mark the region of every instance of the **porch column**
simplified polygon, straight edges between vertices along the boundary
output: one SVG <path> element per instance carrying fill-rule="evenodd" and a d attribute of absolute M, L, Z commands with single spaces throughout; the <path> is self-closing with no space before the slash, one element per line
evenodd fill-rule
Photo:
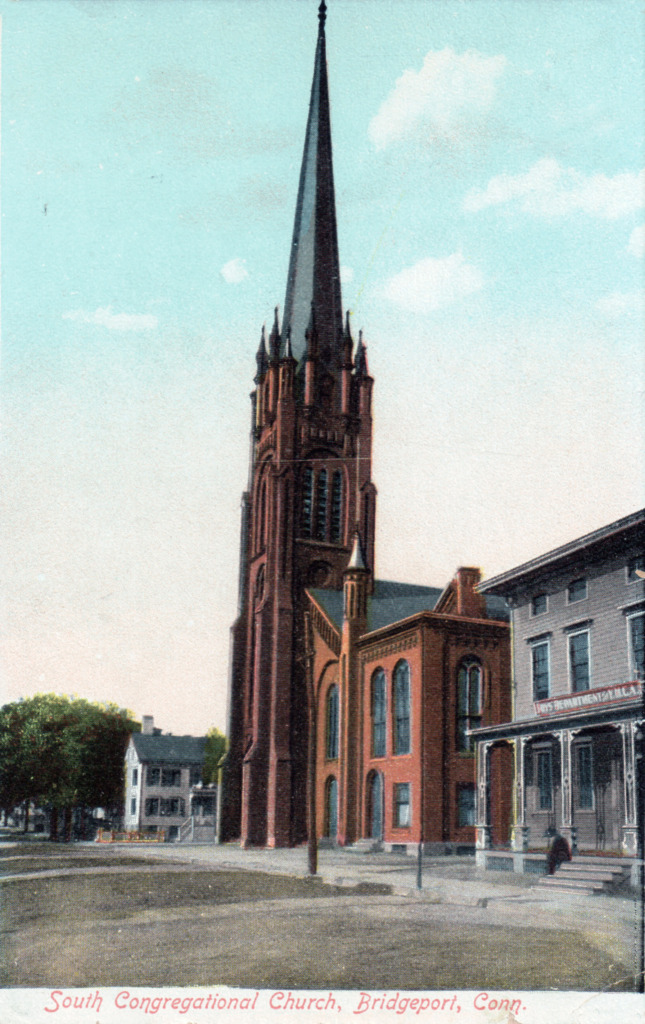
<path fill-rule="evenodd" d="M 528 848 L 529 829 L 526 825 L 525 790 L 525 749 L 527 737 L 519 736 L 513 739 L 515 768 L 514 789 L 514 804 L 513 823 L 511 831 L 511 841 L 512 849 L 517 852 L 526 852 Z"/>
<path fill-rule="evenodd" d="M 566 729 L 556 733 L 560 742 L 561 760 L 561 822 L 559 832 L 568 842 L 572 852 L 577 852 L 577 835 L 573 820 L 571 750 L 572 732 Z"/>
<path fill-rule="evenodd" d="M 476 759 L 477 767 L 477 796 L 476 849 L 488 849 L 491 845 L 491 826 L 489 820 L 488 809 L 488 753 L 491 746 L 491 741 L 478 741 Z"/>
<path fill-rule="evenodd" d="M 629 856 L 638 856 L 639 849 L 638 806 L 638 798 L 636 772 L 635 745 L 637 722 L 620 723 L 620 729 L 622 737 L 623 755 L 624 801 L 623 836 L 622 844 L 623 852 Z"/>

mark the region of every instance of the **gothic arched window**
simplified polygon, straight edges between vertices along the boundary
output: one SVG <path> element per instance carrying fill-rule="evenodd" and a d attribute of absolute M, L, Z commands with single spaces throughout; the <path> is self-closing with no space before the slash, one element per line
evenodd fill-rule
<path fill-rule="evenodd" d="M 482 670 L 479 662 L 473 659 L 466 659 L 461 665 L 458 671 L 457 684 L 457 746 L 460 751 L 467 752 L 473 752 L 473 742 L 467 731 L 481 725 Z"/>
<path fill-rule="evenodd" d="M 321 469 L 318 474 L 316 484 L 316 540 L 325 540 L 327 535 L 327 517 L 328 495 L 328 481 L 326 469 Z"/>
<path fill-rule="evenodd" d="M 339 693 L 337 685 L 332 685 L 328 691 L 326 703 L 326 755 L 327 759 L 337 759 L 339 755 Z"/>
<path fill-rule="evenodd" d="M 386 753 L 386 680 L 384 670 L 380 668 L 375 671 L 372 678 L 371 689 L 372 735 L 372 757 L 383 757 Z"/>
<path fill-rule="evenodd" d="M 394 754 L 409 754 L 411 737 L 410 724 L 410 667 L 408 661 L 402 660 L 395 667 L 393 680 L 394 696 Z"/>
<path fill-rule="evenodd" d="M 331 515 L 330 538 L 332 543 L 340 543 L 342 535 L 342 475 L 341 471 L 335 471 L 332 480 L 331 509 Z"/>
<path fill-rule="evenodd" d="M 304 537 L 311 537 L 312 533 L 313 501 L 313 489 L 314 477 L 312 468 L 308 466 L 304 470 L 302 488 L 301 523 L 301 535 Z"/>

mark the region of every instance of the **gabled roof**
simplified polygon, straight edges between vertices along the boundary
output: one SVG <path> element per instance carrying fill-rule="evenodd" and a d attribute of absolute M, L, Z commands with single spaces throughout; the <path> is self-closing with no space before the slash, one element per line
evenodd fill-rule
<path fill-rule="evenodd" d="M 381 628 L 423 611 L 433 609 L 442 592 L 442 588 L 421 586 L 390 581 L 375 580 L 373 594 L 368 597 L 367 618 L 367 633 Z M 343 591 L 316 588 L 309 591 L 339 631 L 342 627 L 343 609 Z"/>
<path fill-rule="evenodd" d="M 140 761 L 145 762 L 151 761 L 172 764 L 203 764 L 206 737 L 162 735 L 153 735 L 136 733 L 131 736 L 133 744 Z"/>
<path fill-rule="evenodd" d="M 366 634 L 380 629 L 425 611 L 434 611 L 446 588 L 423 586 L 376 579 L 374 586 L 374 593 L 368 597 Z M 344 598 L 342 590 L 311 588 L 310 592 L 340 634 L 342 627 Z M 492 596 L 486 598 L 486 608 L 488 617 L 493 620 L 509 621 L 508 607 L 503 598 Z"/>

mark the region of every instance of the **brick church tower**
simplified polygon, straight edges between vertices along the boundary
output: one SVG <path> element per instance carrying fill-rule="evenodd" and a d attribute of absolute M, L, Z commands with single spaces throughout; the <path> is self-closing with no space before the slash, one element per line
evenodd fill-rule
<path fill-rule="evenodd" d="M 319 28 L 282 323 L 277 310 L 268 339 L 262 328 L 252 402 L 251 450 L 248 491 L 243 495 L 238 615 L 232 630 L 229 709 L 229 752 L 225 769 L 220 831 L 222 841 L 239 838 L 243 845 L 288 846 L 306 839 L 306 794 L 308 698 L 305 670 L 305 588 L 311 587 L 341 590 L 357 529 L 370 570 L 374 564 L 375 488 L 371 481 L 372 418 L 371 405 L 372 382 L 361 334 L 356 347 L 342 313 L 325 43 L 325 0 L 319 6 Z"/>

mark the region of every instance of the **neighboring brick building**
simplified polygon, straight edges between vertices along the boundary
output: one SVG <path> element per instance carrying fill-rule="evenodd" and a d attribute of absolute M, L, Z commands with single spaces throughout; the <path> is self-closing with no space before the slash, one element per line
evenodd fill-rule
<path fill-rule="evenodd" d="M 378 580 L 373 585 L 357 540 L 345 577 L 344 592 L 309 590 L 312 652 L 310 679 L 317 707 L 316 752 L 316 815 L 318 836 L 345 845 L 368 839 L 388 848 L 409 852 L 422 842 L 425 852 L 450 852 L 475 845 L 475 758 L 469 730 L 476 725 L 501 721 L 510 713 L 508 614 L 504 600 L 482 597 L 475 591 L 480 571 L 463 567 L 444 590 Z M 500 842 L 508 837 L 510 805 L 503 795 L 510 787 L 511 763 L 503 758 L 496 762 L 493 783 L 497 796 L 494 833 Z"/>
<path fill-rule="evenodd" d="M 479 863 L 486 863 L 488 849 L 494 842 L 489 814 L 495 815 L 495 796 L 487 790 L 486 778 L 488 758 L 500 748 L 512 748 L 516 767 L 513 845 L 519 865 L 524 850 L 546 848 L 554 831 L 563 835 L 574 849 L 636 855 L 642 841 L 644 785 L 643 769 L 645 582 L 636 572 L 645 568 L 645 510 L 641 510 L 486 581 L 478 587 L 482 594 L 504 596 L 512 609 L 514 711 L 509 723 L 476 730 L 479 789 L 478 824 Z"/>
<path fill-rule="evenodd" d="M 143 716 L 143 732 L 131 735 L 125 757 L 126 793 L 124 823 L 126 831 L 155 831 L 162 829 L 168 839 L 193 838 L 195 826 L 200 829 L 201 839 L 214 839 L 215 819 L 215 791 L 209 787 L 202 789 L 202 774 L 206 738 L 165 734 L 154 728 L 152 716 Z M 182 826 L 192 825 L 186 836 L 181 836 Z"/>

